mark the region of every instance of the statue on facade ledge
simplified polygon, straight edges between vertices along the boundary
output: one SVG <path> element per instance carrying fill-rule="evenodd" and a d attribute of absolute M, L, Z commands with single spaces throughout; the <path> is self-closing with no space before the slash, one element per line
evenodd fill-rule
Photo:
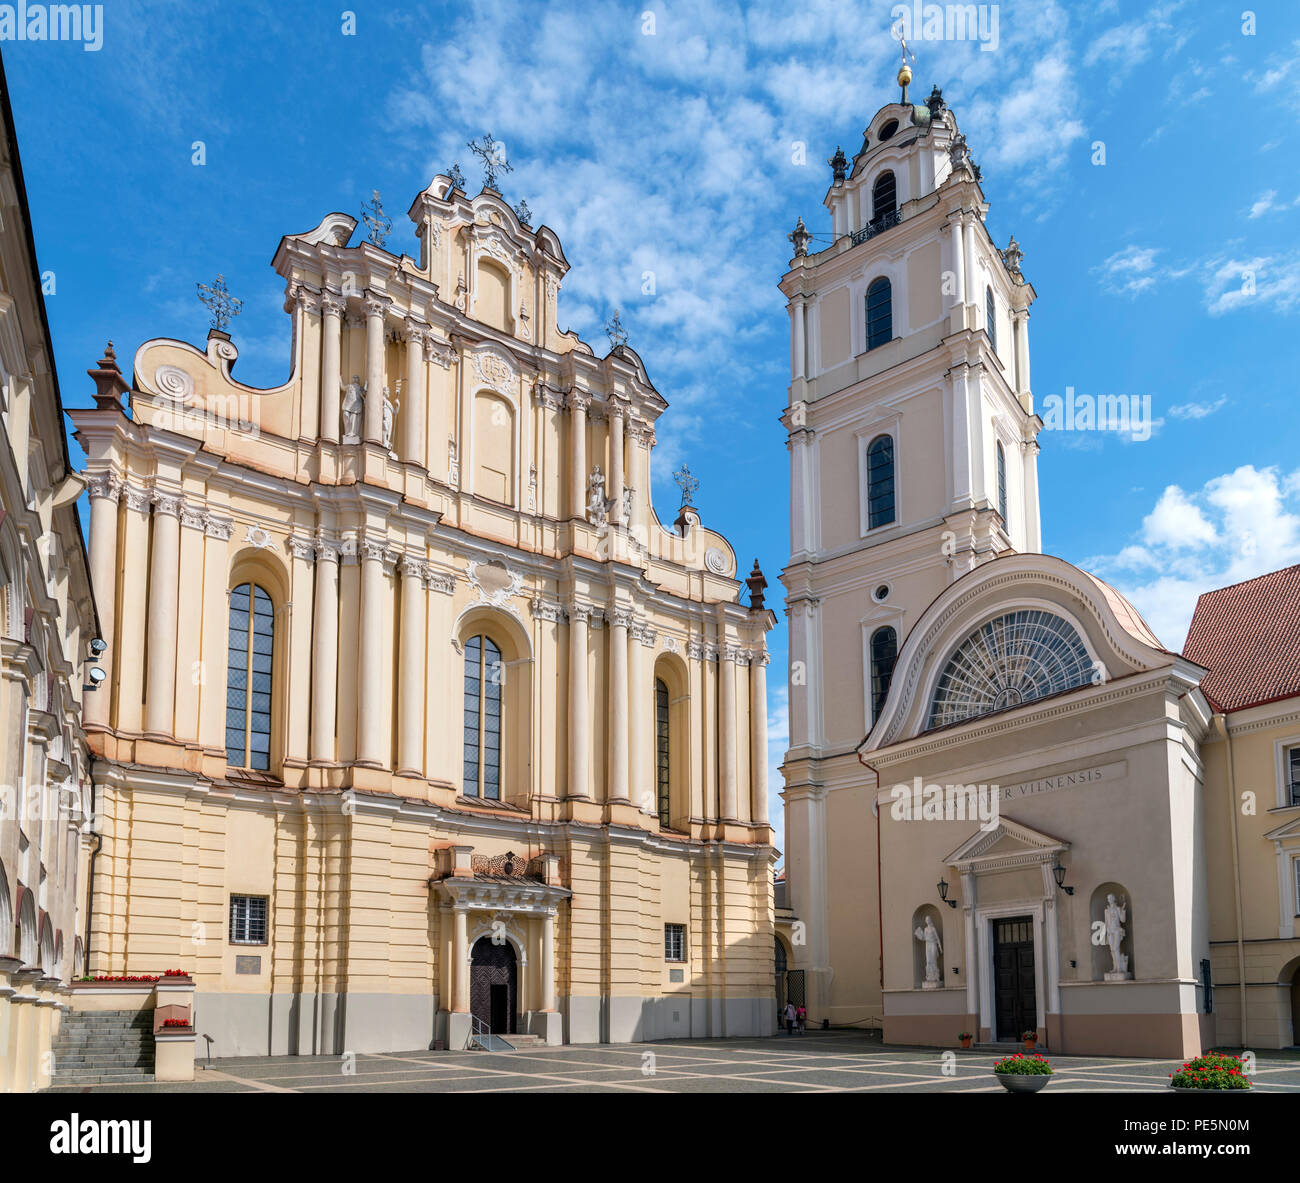
<path fill-rule="evenodd" d="M 341 407 L 343 424 L 342 444 L 360 444 L 362 419 L 364 407 L 363 388 L 359 375 L 354 375 L 352 381 L 345 386 Z"/>

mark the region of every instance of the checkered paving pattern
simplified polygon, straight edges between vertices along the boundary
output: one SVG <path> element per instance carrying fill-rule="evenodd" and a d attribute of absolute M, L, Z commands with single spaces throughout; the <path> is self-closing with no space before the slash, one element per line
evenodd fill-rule
<path fill-rule="evenodd" d="M 194 1083 L 89 1086 L 89 1090 L 127 1093 L 200 1092 L 619 1092 L 623 1093 L 846 1092 L 1002 1092 L 990 1072 L 1000 1054 L 984 1051 L 942 1051 L 881 1046 L 878 1036 L 850 1031 L 815 1032 L 764 1039 L 701 1040 L 623 1045 L 582 1045 L 529 1049 L 506 1053 L 418 1051 L 358 1056 L 276 1057 L 214 1060 L 210 1069 L 198 1069 Z M 1177 1061 L 1048 1055 L 1056 1074 L 1044 1095 L 1067 1092 L 1147 1092 L 1164 1090 Z M 1300 1091 L 1300 1052 L 1258 1052 L 1254 1084 L 1262 1091 Z M 84 1091 L 68 1087 L 50 1092 Z"/>

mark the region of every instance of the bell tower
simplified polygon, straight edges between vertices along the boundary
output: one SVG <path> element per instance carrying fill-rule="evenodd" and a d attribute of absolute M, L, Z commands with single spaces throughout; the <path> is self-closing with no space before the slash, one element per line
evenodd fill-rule
<path fill-rule="evenodd" d="M 828 844 L 851 832 L 832 815 L 833 788 L 869 785 L 871 777 L 852 754 L 879 714 L 898 653 L 917 618 L 943 589 L 982 562 L 1006 551 L 1038 552 L 1041 548 L 1036 470 L 1038 417 L 1034 414 L 1029 375 L 1028 312 L 1036 294 L 1019 269 L 1022 255 L 1014 240 L 1000 250 L 988 231 L 980 171 L 938 86 L 918 105 L 908 95 L 912 74 L 905 59 L 897 77 L 901 96 L 873 115 L 851 160 L 839 146 L 829 160 L 833 180 L 823 200 L 831 219 L 827 238 L 812 235 L 801 217 L 791 235 L 795 257 L 779 285 L 789 301 L 791 378 L 786 411 L 791 487 L 791 558 L 782 576 L 790 625 L 789 745 L 785 766 L 791 904 L 807 925 L 808 943 L 800 955 L 820 1017 L 837 1017 L 830 983 L 824 883 L 815 872 Z"/>

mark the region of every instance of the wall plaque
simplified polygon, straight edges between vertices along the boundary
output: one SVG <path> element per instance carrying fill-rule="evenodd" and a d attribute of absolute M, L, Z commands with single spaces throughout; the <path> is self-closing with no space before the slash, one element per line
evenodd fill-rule
<path fill-rule="evenodd" d="M 680 983 L 684 981 L 684 970 L 680 969 L 670 969 L 669 974 L 669 979 L 671 983 Z"/>
<path fill-rule="evenodd" d="M 261 974 L 261 956 L 255 955 L 236 955 L 235 974 Z"/>

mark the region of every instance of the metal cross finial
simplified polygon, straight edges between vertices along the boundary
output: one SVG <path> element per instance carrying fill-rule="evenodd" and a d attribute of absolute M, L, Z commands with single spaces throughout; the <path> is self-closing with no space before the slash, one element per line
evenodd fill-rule
<path fill-rule="evenodd" d="M 526 200 L 521 200 L 520 203 L 513 207 L 515 213 L 522 226 L 531 230 L 532 222 L 532 215 Z"/>
<path fill-rule="evenodd" d="M 199 299 L 209 308 L 211 328 L 225 332 L 232 317 L 239 315 L 243 302 L 229 294 L 223 275 L 219 274 L 214 285 L 197 284 Z"/>
<path fill-rule="evenodd" d="M 377 247 L 383 247 L 392 227 L 392 220 L 384 214 L 379 192 L 376 188 L 372 193 L 372 200 L 368 203 L 362 203 L 361 209 L 363 219 L 368 228 L 368 240 Z"/>
<path fill-rule="evenodd" d="M 466 182 L 458 161 L 453 163 L 452 167 L 448 170 L 447 175 L 451 183 L 452 188 L 464 191 Z"/>
<path fill-rule="evenodd" d="M 612 317 L 606 322 L 604 329 L 610 341 L 611 349 L 626 345 L 629 336 L 621 324 L 620 310 L 615 307 Z"/>
<path fill-rule="evenodd" d="M 682 494 L 681 507 L 691 506 L 699 487 L 699 480 L 692 475 L 688 466 L 684 462 L 680 469 L 673 473 L 673 479 L 680 489 Z"/>
<path fill-rule="evenodd" d="M 467 145 L 481 160 L 485 175 L 484 188 L 497 192 L 497 175 L 513 172 L 513 168 L 506 157 L 504 144 L 494 139 L 490 133 L 485 133 L 479 140 L 471 141 Z"/>

